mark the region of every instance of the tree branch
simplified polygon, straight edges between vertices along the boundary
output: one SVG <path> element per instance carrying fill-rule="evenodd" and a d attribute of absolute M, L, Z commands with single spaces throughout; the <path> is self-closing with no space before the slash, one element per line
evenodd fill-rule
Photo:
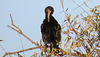
<path fill-rule="evenodd" d="M 14 25 L 13 20 L 11 14 L 10 14 L 11 21 L 13 26 L 14 26 L 15 28 L 14 28 L 8 25 L 8 27 L 9 27 L 15 31 L 24 36 L 26 39 L 28 39 L 29 41 L 41 48 L 39 44 L 35 43 L 34 41 L 29 38 L 29 37 L 27 37 L 24 33 L 22 33 L 22 30 L 18 27 L 16 25 Z M 16 29 L 15 29 L 16 28 Z"/>
<path fill-rule="evenodd" d="M 36 49 L 41 47 L 32 47 L 34 48 L 30 48 L 18 51 L 14 52 L 9 52 L 3 55 L 3 57 L 6 57 L 4 56 L 9 55 L 19 53 L 26 51 L 27 51 L 31 50 Z"/>

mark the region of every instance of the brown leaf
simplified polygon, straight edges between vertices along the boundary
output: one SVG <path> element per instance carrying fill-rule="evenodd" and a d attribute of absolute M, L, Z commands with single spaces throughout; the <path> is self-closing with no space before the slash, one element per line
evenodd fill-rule
<path fill-rule="evenodd" d="M 73 28 L 72 30 L 70 26 L 69 28 L 72 32 L 73 30 Z"/>
<path fill-rule="evenodd" d="M 87 31 L 92 31 L 92 29 L 87 29 Z"/>
<path fill-rule="evenodd" d="M 79 33 L 73 28 L 73 31 L 77 34 Z"/>
<path fill-rule="evenodd" d="M 79 29 L 80 25 L 79 25 L 77 29 Z"/>
<path fill-rule="evenodd" d="M 97 10 L 99 6 L 97 6 L 96 8 L 95 6 L 95 12 Z"/>
<path fill-rule="evenodd" d="M 88 4 L 87 6 L 86 2 L 83 3 L 88 7 Z"/>

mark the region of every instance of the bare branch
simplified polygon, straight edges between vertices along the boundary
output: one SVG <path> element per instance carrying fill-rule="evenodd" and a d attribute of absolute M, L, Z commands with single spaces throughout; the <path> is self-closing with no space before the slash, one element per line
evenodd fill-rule
<path fill-rule="evenodd" d="M 13 20 L 11 14 L 10 15 L 10 16 L 12 24 L 13 26 Z"/>
<path fill-rule="evenodd" d="M 9 27 L 17 32 L 19 32 L 19 31 L 9 25 L 7 26 Z"/>
<path fill-rule="evenodd" d="M 9 27 L 17 32 L 22 35 L 26 38 L 31 42 L 39 47 L 41 46 L 39 45 L 32 40 L 24 34 L 22 32 L 20 28 L 15 25 L 14 26 L 13 20 L 11 14 L 10 15 L 11 21 L 13 26 L 17 28 L 17 29 L 14 28 L 8 25 L 8 27 Z"/>
<path fill-rule="evenodd" d="M 30 48 L 18 51 L 14 52 L 9 52 L 5 54 L 4 55 L 3 57 L 5 57 L 7 55 L 9 55 L 19 53 L 31 50 L 36 49 L 41 47 L 32 47 L 34 48 Z"/>
<path fill-rule="evenodd" d="M 3 50 L 6 54 L 6 51 L 2 45 L 0 43 L 0 46 Z"/>
<path fill-rule="evenodd" d="M 13 26 L 17 28 L 18 30 L 18 28 L 15 24 L 14 26 L 13 20 L 11 14 L 10 15 L 11 21 Z"/>

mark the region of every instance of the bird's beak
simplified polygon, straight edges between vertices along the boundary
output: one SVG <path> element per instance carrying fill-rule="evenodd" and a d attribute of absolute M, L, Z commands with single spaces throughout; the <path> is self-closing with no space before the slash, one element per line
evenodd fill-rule
<path fill-rule="evenodd" d="M 50 15 L 51 11 L 49 9 L 47 10 L 48 14 L 48 22 L 50 22 Z"/>

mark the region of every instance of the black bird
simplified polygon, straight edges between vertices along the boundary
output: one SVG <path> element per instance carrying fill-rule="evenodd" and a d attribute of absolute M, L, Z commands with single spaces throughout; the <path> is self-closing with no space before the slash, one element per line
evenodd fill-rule
<path fill-rule="evenodd" d="M 47 47 L 48 45 L 46 44 L 50 44 L 50 51 L 52 51 L 52 48 L 59 49 L 59 44 L 58 44 L 61 40 L 61 27 L 54 17 L 52 15 L 54 11 L 53 7 L 49 6 L 45 8 L 45 18 L 42 24 L 41 25 L 41 30 L 43 42 L 44 42 Z"/>

